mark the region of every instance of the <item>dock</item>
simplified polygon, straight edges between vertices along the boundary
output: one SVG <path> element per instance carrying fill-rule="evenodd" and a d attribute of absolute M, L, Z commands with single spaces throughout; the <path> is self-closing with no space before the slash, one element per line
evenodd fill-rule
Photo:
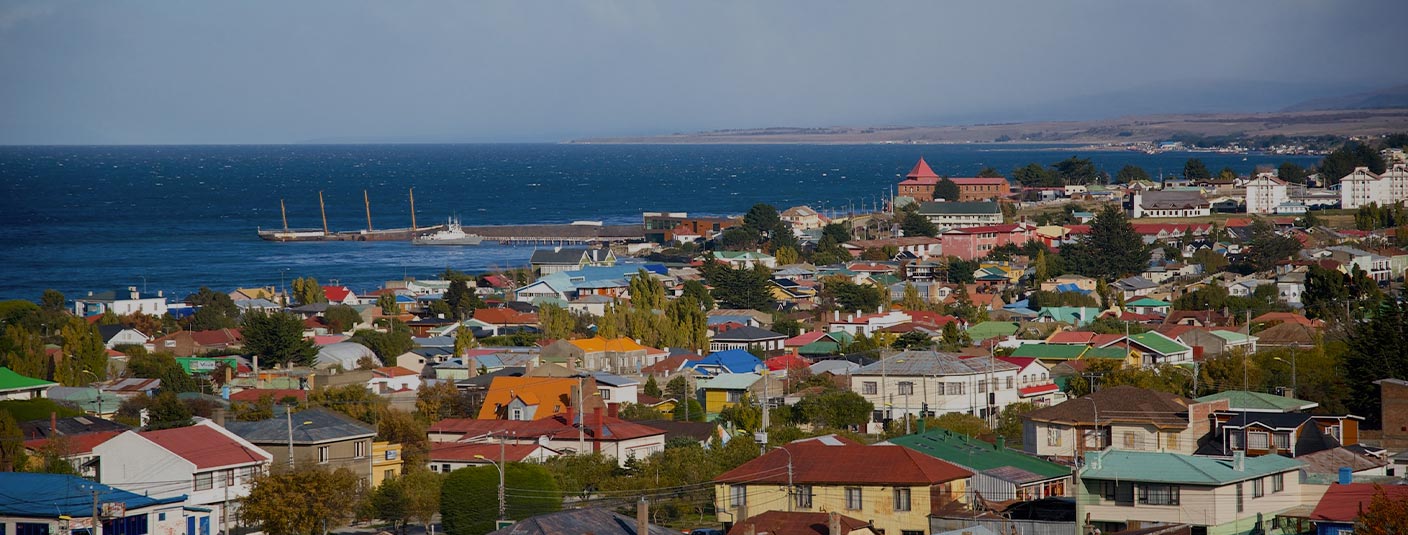
<path fill-rule="evenodd" d="M 535 224 L 531 225 L 501 225 L 467 226 L 463 227 L 464 232 L 483 236 L 485 240 L 507 245 L 564 244 L 601 244 L 640 241 L 644 240 L 644 229 L 642 225 L 586 225 L 564 224 Z"/>

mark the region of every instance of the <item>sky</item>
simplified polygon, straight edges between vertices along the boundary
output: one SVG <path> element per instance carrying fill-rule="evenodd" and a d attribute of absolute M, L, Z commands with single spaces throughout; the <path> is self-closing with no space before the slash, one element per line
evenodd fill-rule
<path fill-rule="evenodd" d="M 215 143 L 556 141 L 591 136 L 634 135 L 773 126 L 912 125 L 1106 117 L 1145 111 L 1269 111 L 1309 98 L 1404 84 L 1408 72 L 1397 68 L 1408 39 L 1389 14 L 1401 11 L 1401 0 L 1327 1 L 1290 0 L 928 1 L 671 1 L 549 0 L 369 2 L 354 0 L 128 1 L 0 0 L 0 144 L 196 144 Z"/>

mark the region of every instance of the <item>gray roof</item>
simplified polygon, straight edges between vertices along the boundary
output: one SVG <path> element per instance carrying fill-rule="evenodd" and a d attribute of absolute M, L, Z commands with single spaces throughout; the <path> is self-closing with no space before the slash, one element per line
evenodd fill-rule
<path fill-rule="evenodd" d="M 920 204 L 918 211 L 921 214 L 1000 214 L 1001 210 L 996 202 L 925 202 Z"/>
<path fill-rule="evenodd" d="M 583 256 L 587 254 L 587 249 L 583 248 L 563 248 L 559 249 L 542 249 L 534 250 L 530 258 L 530 264 L 536 264 L 577 265 L 582 261 Z"/>
<path fill-rule="evenodd" d="M 596 382 L 607 386 L 616 387 L 635 385 L 641 384 L 638 380 L 606 372 L 593 372 L 592 375 Z"/>
<path fill-rule="evenodd" d="M 1152 190 L 1140 193 L 1140 206 L 1145 209 L 1179 209 L 1208 206 L 1210 202 L 1198 191 Z"/>
<path fill-rule="evenodd" d="M 900 376 L 939 375 L 967 375 L 979 373 L 1013 371 L 1020 369 L 1018 366 L 999 360 L 984 358 L 961 359 L 955 354 L 932 351 L 911 351 L 901 352 L 854 371 L 851 375 L 883 375 Z"/>
<path fill-rule="evenodd" d="M 1120 288 L 1134 290 L 1141 289 L 1158 288 L 1157 284 L 1141 276 L 1132 276 L 1116 281 L 1113 285 Z"/>
<path fill-rule="evenodd" d="M 488 535 L 554 535 L 566 533 L 590 533 L 596 535 L 678 535 L 680 531 L 649 524 L 646 534 L 638 534 L 636 519 L 602 508 L 586 508 L 543 514 L 519 521 L 512 526 L 492 532 Z"/>
<path fill-rule="evenodd" d="M 322 408 L 311 408 L 293 413 L 293 443 L 298 444 L 311 444 L 369 437 L 376 435 L 376 429 L 370 425 L 342 414 Z M 273 418 L 257 421 L 228 421 L 225 428 L 254 444 L 287 444 L 289 439 L 288 424 L 285 414 L 276 412 Z"/>
<path fill-rule="evenodd" d="M 786 335 L 760 328 L 744 325 L 715 335 L 711 340 L 722 342 L 743 342 L 760 341 L 778 339 L 786 339 Z"/>

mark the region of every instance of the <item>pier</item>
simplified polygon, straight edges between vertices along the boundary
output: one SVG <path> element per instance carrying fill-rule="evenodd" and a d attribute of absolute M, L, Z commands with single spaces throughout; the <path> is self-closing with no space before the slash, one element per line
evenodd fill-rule
<path fill-rule="evenodd" d="M 464 232 L 483 236 L 485 240 L 507 245 L 562 244 L 600 244 L 644 240 L 644 230 L 642 225 L 589 225 L 567 224 L 535 224 L 533 225 L 502 225 L 468 226 L 463 227 Z"/>

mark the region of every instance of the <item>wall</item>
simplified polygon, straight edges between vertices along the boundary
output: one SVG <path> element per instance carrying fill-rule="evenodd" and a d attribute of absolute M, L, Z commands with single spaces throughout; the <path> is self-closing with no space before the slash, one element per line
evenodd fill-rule
<path fill-rule="evenodd" d="M 1221 533 L 1246 533 L 1254 527 L 1259 512 L 1267 526 L 1276 513 L 1301 505 L 1304 499 L 1297 471 L 1289 471 L 1284 474 L 1285 487 L 1282 492 L 1273 492 L 1270 476 L 1265 476 L 1265 495 L 1254 499 L 1251 480 L 1243 482 L 1244 511 L 1239 514 L 1236 510 L 1236 484 L 1217 487 L 1186 485 L 1180 485 L 1180 503 L 1176 506 L 1142 505 L 1138 503 L 1137 482 L 1134 505 L 1118 505 L 1103 499 L 1100 481 L 1087 479 L 1077 490 L 1085 511 L 1095 521 L 1119 522 L 1134 521 L 1176 523 L 1185 523 L 1218 528 L 1208 530 L 1210 535 Z"/>
<path fill-rule="evenodd" d="M 875 527 L 884 530 L 888 534 L 898 535 L 904 530 L 916 530 L 927 533 L 929 529 L 929 516 L 934 502 L 931 488 L 926 486 L 904 487 L 910 489 L 910 511 L 895 511 L 893 505 L 893 486 L 861 486 L 863 509 L 858 511 L 846 509 L 845 492 L 846 485 L 825 486 L 815 485 L 812 489 L 813 495 L 811 508 L 792 507 L 793 511 L 807 512 L 834 511 L 855 518 L 874 521 Z M 748 485 L 746 493 L 747 515 L 752 516 L 768 511 L 788 511 L 789 500 L 786 485 L 769 484 L 765 485 Z M 730 506 L 730 484 L 715 484 L 715 501 L 719 521 L 735 521 L 741 511 Z M 947 493 L 958 498 L 967 494 L 966 481 L 960 480 L 947 484 Z"/>
<path fill-rule="evenodd" d="M 850 375 L 851 390 L 861 395 L 874 404 L 877 410 L 884 410 L 885 404 L 890 403 L 895 418 L 907 413 L 918 415 L 927 400 L 930 411 L 939 415 L 949 412 L 957 412 L 979 415 L 987 406 L 985 398 L 987 394 L 979 391 L 979 383 L 987 378 L 987 373 L 980 374 L 936 376 Z M 1000 411 L 1009 404 L 1019 401 L 1016 369 L 996 371 L 992 374 L 997 383 L 996 398 L 993 407 L 995 411 Z M 910 396 L 900 395 L 900 382 L 913 382 L 913 392 Z M 951 394 L 947 383 L 962 383 L 962 394 Z M 876 382 L 876 394 L 866 394 L 863 387 L 866 382 Z M 939 383 L 945 383 L 945 394 L 939 395 Z M 1012 388 L 1008 388 L 1008 378 L 1012 378 Z"/>

